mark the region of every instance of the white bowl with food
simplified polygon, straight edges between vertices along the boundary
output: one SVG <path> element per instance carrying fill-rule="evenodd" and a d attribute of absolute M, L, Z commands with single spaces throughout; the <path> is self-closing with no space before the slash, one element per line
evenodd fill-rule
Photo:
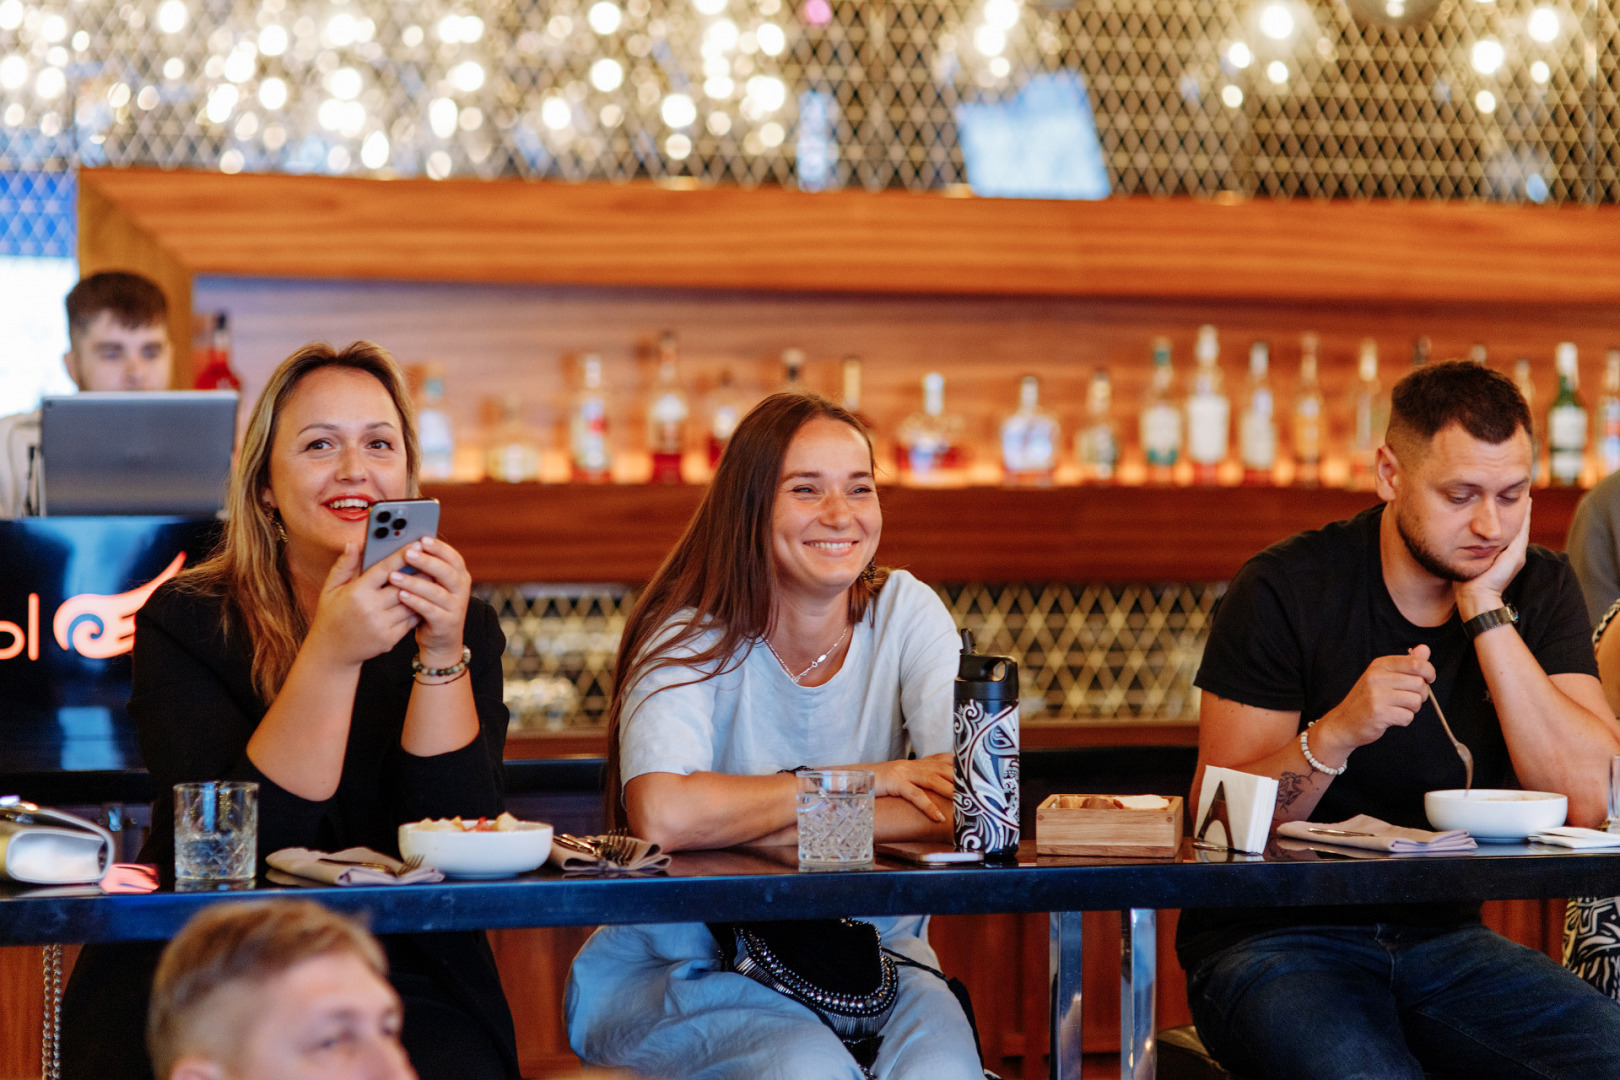
<path fill-rule="evenodd" d="M 430 819 L 400 825 L 397 833 L 402 858 L 420 856 L 424 864 L 434 867 L 450 878 L 494 878 L 505 877 L 537 869 L 547 861 L 552 847 L 553 828 L 550 824 L 523 821 L 504 813 L 494 819 Z"/>
<path fill-rule="evenodd" d="M 1450 789 L 1432 791 L 1425 793 L 1425 811 L 1431 825 L 1438 830 L 1465 829 L 1477 840 L 1488 842 L 1518 842 L 1537 832 L 1565 824 L 1568 808 L 1567 796 L 1557 793 L 1500 789 Z"/>

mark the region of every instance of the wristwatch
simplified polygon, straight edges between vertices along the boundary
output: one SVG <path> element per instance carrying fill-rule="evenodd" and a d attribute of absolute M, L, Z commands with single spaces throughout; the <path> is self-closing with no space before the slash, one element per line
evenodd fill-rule
<path fill-rule="evenodd" d="M 1483 612 L 1463 622 L 1463 628 L 1468 638 L 1473 640 L 1483 633 L 1502 625 L 1518 626 L 1519 620 L 1519 613 L 1510 603 L 1499 608 Z"/>

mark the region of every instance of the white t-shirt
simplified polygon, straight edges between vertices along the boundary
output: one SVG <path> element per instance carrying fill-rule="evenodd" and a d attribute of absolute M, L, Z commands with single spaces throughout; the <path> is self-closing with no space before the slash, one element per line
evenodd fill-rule
<path fill-rule="evenodd" d="M 895 571 L 880 592 L 867 618 L 854 628 L 843 666 L 826 684 L 810 688 L 794 684 L 763 642 L 754 643 L 733 669 L 706 681 L 679 686 L 693 678 L 693 668 L 664 667 L 643 678 L 627 695 L 620 733 L 622 781 L 650 772 L 689 774 L 703 770 L 733 775 L 763 775 L 798 766 L 824 767 L 900 759 L 912 748 L 919 757 L 952 750 L 952 699 L 960 646 L 954 621 L 935 593 L 907 572 Z M 711 631 L 683 651 L 691 656 L 714 643 L 720 631 Z"/>
<path fill-rule="evenodd" d="M 40 435 L 40 411 L 33 411 L 0 417 L 0 519 L 10 519 L 24 516 L 29 510 L 29 495 L 37 464 Z"/>

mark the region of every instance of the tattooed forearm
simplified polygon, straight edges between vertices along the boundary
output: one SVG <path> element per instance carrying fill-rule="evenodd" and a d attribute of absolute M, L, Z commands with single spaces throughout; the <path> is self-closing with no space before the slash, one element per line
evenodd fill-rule
<path fill-rule="evenodd" d="M 1311 774 L 1284 771 L 1279 779 L 1276 809 L 1279 813 L 1290 808 L 1305 792 L 1308 783 L 1311 779 Z"/>

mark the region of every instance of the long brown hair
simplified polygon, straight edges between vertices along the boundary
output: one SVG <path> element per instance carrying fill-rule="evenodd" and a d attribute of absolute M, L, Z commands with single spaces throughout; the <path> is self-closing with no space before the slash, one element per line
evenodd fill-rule
<path fill-rule="evenodd" d="M 607 819 L 611 825 L 622 825 L 619 735 L 626 698 L 637 682 L 663 667 L 689 667 L 701 673 L 679 686 L 702 682 L 735 668 L 748 654 L 742 646 L 766 635 L 772 615 L 774 575 L 770 544 L 772 517 L 784 459 L 794 437 L 808 421 L 825 418 L 847 424 L 861 434 L 871 452 L 871 436 L 854 414 L 821 396 L 799 392 L 781 392 L 765 398 L 740 421 L 721 459 L 711 485 L 680 540 L 646 586 L 626 624 L 615 664 L 613 695 L 608 713 Z M 888 574 L 882 571 L 858 578 L 847 593 L 851 623 L 863 619 Z M 684 655 L 681 650 L 712 629 L 720 631 L 717 640 L 706 649 Z"/>
<path fill-rule="evenodd" d="M 374 343 L 360 340 L 339 351 L 324 343 L 308 345 L 289 356 L 272 374 L 254 408 L 242 442 L 227 501 L 229 517 L 220 544 L 206 561 L 176 578 L 177 586 L 227 599 L 223 614 L 227 634 L 238 621 L 252 645 L 253 685 L 267 704 L 275 700 L 309 629 L 293 595 L 285 560 L 279 516 L 262 501 L 270 482 L 270 459 L 279 418 L 287 401 L 303 377 L 323 368 L 340 366 L 374 376 L 387 391 L 399 415 L 408 472 L 408 498 L 418 493 L 419 453 L 414 412 L 403 375 L 389 352 Z"/>

